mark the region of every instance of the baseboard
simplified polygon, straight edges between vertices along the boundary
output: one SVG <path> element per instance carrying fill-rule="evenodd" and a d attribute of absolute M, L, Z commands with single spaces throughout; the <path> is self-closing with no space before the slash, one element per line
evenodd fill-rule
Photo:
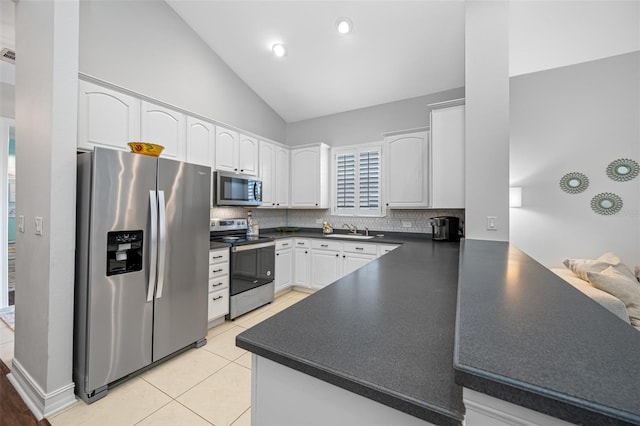
<path fill-rule="evenodd" d="M 12 368 L 7 377 L 27 406 L 38 420 L 40 420 L 61 410 L 76 402 L 73 382 L 48 393 L 44 392 L 41 388 L 21 365 L 18 360 L 14 358 L 12 362 Z"/>

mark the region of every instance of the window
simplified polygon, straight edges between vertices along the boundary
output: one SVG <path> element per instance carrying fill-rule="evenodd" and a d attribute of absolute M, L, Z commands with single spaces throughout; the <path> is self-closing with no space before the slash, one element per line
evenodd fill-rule
<path fill-rule="evenodd" d="M 334 150 L 335 180 L 334 214 L 343 215 L 366 216 L 382 216 L 380 187 L 381 183 L 381 145 L 365 145 L 346 149 Z"/>

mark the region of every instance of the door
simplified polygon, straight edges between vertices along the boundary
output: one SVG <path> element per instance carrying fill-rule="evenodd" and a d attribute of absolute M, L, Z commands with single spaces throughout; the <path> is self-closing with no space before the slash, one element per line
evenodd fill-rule
<path fill-rule="evenodd" d="M 297 248 L 297 246 L 294 250 L 294 279 L 293 284 L 297 286 L 310 287 L 310 254 L 308 248 Z"/>
<path fill-rule="evenodd" d="M 279 250 L 276 252 L 275 267 L 275 290 L 280 291 L 289 287 L 292 285 L 293 250 L 290 248 L 283 250 Z"/>
<path fill-rule="evenodd" d="M 185 160 L 186 119 L 185 114 L 144 101 L 142 103 L 142 114 L 141 125 L 142 123 L 141 137 L 143 141 L 159 144 L 164 146 L 161 156 L 165 158 L 170 158 L 180 160 Z"/>
<path fill-rule="evenodd" d="M 258 152 L 259 148 L 257 139 L 255 138 L 244 135 L 240 135 L 238 153 L 238 163 L 239 173 L 252 176 L 257 176 L 258 172 Z"/>
<path fill-rule="evenodd" d="M 212 167 L 214 164 L 214 125 L 188 116 L 187 119 L 186 157 L 186 161 L 192 163 Z"/>
<path fill-rule="evenodd" d="M 158 281 L 155 298 L 153 354 L 153 361 L 158 360 L 205 337 L 207 330 L 209 250 L 209 207 L 210 175 L 211 168 L 159 158 L 158 166 L 159 219 L 164 214 L 165 224 L 164 231 L 160 220 L 159 231 L 158 268 Z M 162 244 L 163 231 L 166 239 Z M 162 204 L 162 196 L 164 196 L 164 208 Z"/>
<path fill-rule="evenodd" d="M 262 194 L 262 207 L 271 207 L 275 206 L 276 194 L 276 176 L 277 172 L 274 168 L 275 160 L 275 145 L 261 141 L 260 144 L 259 167 L 259 174 L 263 183 Z"/>
<path fill-rule="evenodd" d="M 289 203 L 289 187 L 290 183 L 289 176 L 289 150 L 282 147 L 276 147 L 275 156 L 275 178 L 274 182 L 275 190 L 275 198 L 276 206 L 283 207 L 288 207 Z"/>
<path fill-rule="evenodd" d="M 87 301 L 87 319 L 80 322 L 87 325 L 86 378 L 87 393 L 116 380 L 151 363 L 153 303 L 148 301 L 150 274 L 149 264 L 152 244 L 150 194 L 156 187 L 156 158 L 97 147 L 92 157 L 93 179 L 79 179 L 78 203 L 81 220 L 78 232 L 82 233 L 78 241 L 87 241 L 88 247 L 79 246 L 77 252 L 89 254 L 86 273 L 78 273 L 79 281 L 76 286 L 86 291 Z M 136 271 L 107 275 L 108 264 L 108 233 L 118 231 L 142 231 L 142 268 Z"/>
<path fill-rule="evenodd" d="M 386 176 L 387 186 L 387 206 L 392 207 L 427 207 L 429 202 L 428 195 L 428 132 L 416 132 L 408 134 L 394 136 L 385 138 L 387 149 L 387 172 Z"/>
<path fill-rule="evenodd" d="M 237 154 L 238 134 L 235 132 L 216 125 L 215 156 L 215 168 L 217 171 L 238 172 L 237 163 Z"/>
<path fill-rule="evenodd" d="M 366 265 L 372 261 L 376 259 L 376 254 L 371 254 L 347 253 L 343 255 L 343 267 L 342 274 L 343 276 L 347 275 L 356 270 Z"/>
<path fill-rule="evenodd" d="M 293 150 L 291 154 L 292 173 L 291 180 L 291 207 L 316 207 L 319 203 L 319 181 L 320 177 L 319 162 L 319 148 L 305 148 L 301 149 Z"/>
<path fill-rule="evenodd" d="M 312 267 L 312 280 L 311 278 L 312 287 L 318 289 L 334 282 L 341 277 L 341 270 L 340 266 L 341 262 L 340 254 L 338 251 L 328 250 L 313 250 L 311 263 Z"/>

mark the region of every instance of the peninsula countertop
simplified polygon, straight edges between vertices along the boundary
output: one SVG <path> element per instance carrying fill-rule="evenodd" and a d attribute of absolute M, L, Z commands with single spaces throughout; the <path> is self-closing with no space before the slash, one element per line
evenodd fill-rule
<path fill-rule="evenodd" d="M 237 345 L 256 354 L 414 416 L 439 425 L 461 425 L 463 420 L 462 389 L 454 382 L 453 347 L 459 244 L 422 239 L 394 237 L 393 242 L 403 243 L 401 247 L 324 288 L 293 306 L 237 336 Z"/>

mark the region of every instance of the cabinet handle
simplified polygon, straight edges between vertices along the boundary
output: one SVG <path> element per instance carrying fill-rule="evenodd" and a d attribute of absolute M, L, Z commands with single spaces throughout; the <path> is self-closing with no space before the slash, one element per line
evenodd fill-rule
<path fill-rule="evenodd" d="M 278 202 L 277 206 L 281 205 L 279 204 Z"/>
<path fill-rule="evenodd" d="M 389 206 L 389 203 L 386 203 L 386 206 Z"/>
<path fill-rule="evenodd" d="M 304 242 L 298 242 L 297 245 L 304 245 Z"/>
<path fill-rule="evenodd" d="M 213 270 L 213 273 L 221 272 L 224 270 L 222 269 L 216 269 L 218 270 Z"/>
<path fill-rule="evenodd" d="M 284 243 L 282 244 L 283 248 L 284 246 L 288 246 L 290 244 L 288 243 Z"/>
<path fill-rule="evenodd" d="M 321 247 L 323 247 L 327 248 L 329 246 L 326 244 L 321 244 Z"/>
<path fill-rule="evenodd" d="M 346 255 L 343 255 L 343 258 L 346 258 Z"/>
<path fill-rule="evenodd" d="M 222 294 L 221 296 L 214 297 L 213 296 L 212 301 L 215 301 L 223 298 Z"/>
<path fill-rule="evenodd" d="M 244 172 L 244 169 L 241 169 L 241 172 Z"/>
<path fill-rule="evenodd" d="M 318 206 L 318 203 L 315 203 L 315 206 Z"/>
<path fill-rule="evenodd" d="M 364 250 L 364 248 L 362 247 L 357 247 L 354 249 L 359 250 Z"/>
<path fill-rule="evenodd" d="M 238 171 L 238 169 L 236 168 L 234 168 L 234 171 Z"/>
<path fill-rule="evenodd" d="M 276 256 L 279 256 L 279 253 L 276 253 Z"/>
<path fill-rule="evenodd" d="M 217 259 L 225 257 L 222 255 L 217 255 L 219 256 L 214 256 L 213 259 Z"/>
<path fill-rule="evenodd" d="M 305 251 L 305 254 L 308 254 L 308 251 Z"/>
<path fill-rule="evenodd" d="M 222 285 L 223 283 L 221 282 L 219 282 L 215 284 L 212 284 L 212 287 L 216 287 Z"/>
<path fill-rule="evenodd" d="M 339 254 L 336 254 L 336 257 L 339 257 Z"/>
<path fill-rule="evenodd" d="M 275 203 L 272 203 L 272 205 L 275 205 Z"/>

